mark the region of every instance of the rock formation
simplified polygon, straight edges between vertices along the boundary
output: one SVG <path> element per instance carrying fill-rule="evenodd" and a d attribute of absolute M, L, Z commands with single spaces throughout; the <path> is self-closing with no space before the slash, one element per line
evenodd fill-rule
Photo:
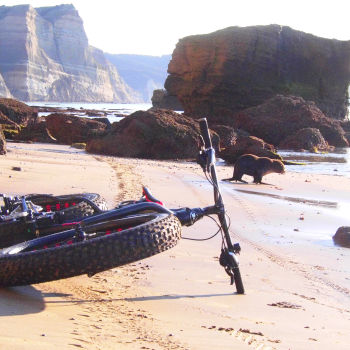
<path fill-rule="evenodd" d="M 106 124 L 98 121 L 87 118 L 78 117 L 76 116 L 56 113 L 45 117 L 46 121 L 46 127 L 50 135 L 57 140 L 58 143 L 71 145 L 73 143 L 79 143 L 86 142 L 91 139 L 98 136 L 104 134 L 106 128 Z"/>
<path fill-rule="evenodd" d="M 177 111 L 183 111 L 183 107 L 177 97 L 173 95 L 169 95 L 167 91 L 164 89 L 157 89 L 153 91 L 153 94 L 151 99 L 153 107 L 157 108 L 174 110 Z"/>
<path fill-rule="evenodd" d="M 281 156 L 277 154 L 273 145 L 267 143 L 263 140 L 259 138 L 252 136 L 247 136 L 239 135 L 232 144 L 232 145 L 226 148 L 219 153 L 219 157 L 225 160 L 227 163 L 234 164 L 239 157 L 244 154 L 252 154 L 261 157 L 265 157 L 282 160 Z"/>
<path fill-rule="evenodd" d="M 25 101 L 58 101 L 113 102 L 135 102 L 139 100 L 134 91 L 123 82 L 114 66 L 108 62 L 102 51 L 89 46 L 81 18 L 73 5 L 61 5 L 52 7 L 34 8 L 29 5 L 19 5 L 14 7 L 0 6 L 0 95 L 7 97 L 11 94 L 16 98 Z"/>
<path fill-rule="evenodd" d="M 14 99 L 4 98 L 0 98 L 0 124 L 6 124 L 15 126 L 15 125 L 19 126 L 20 125 L 27 125 L 31 121 L 36 119 L 38 114 L 36 109 L 29 106 L 21 102 Z"/>
<path fill-rule="evenodd" d="M 348 226 L 341 226 L 343 227 L 339 227 L 333 237 L 332 237 L 335 244 L 339 246 L 350 248 L 350 227 Z"/>
<path fill-rule="evenodd" d="M 259 106 L 246 109 L 236 114 L 235 119 L 233 123 L 235 128 L 241 128 L 253 135 L 263 139 L 267 142 L 277 146 L 288 136 L 294 134 L 299 130 L 305 128 L 315 128 L 319 129 L 323 137 L 331 146 L 342 147 L 350 146 L 345 137 L 345 133 L 338 120 L 327 118 L 315 104 L 316 103 L 306 101 L 300 97 L 277 95 Z"/>
<path fill-rule="evenodd" d="M 0 155 L 2 155 L 6 154 L 6 142 L 5 137 L 2 130 L 2 126 L 0 124 Z"/>
<path fill-rule="evenodd" d="M 196 158 L 198 151 L 199 125 L 193 119 L 169 110 L 153 109 L 146 111 L 138 111 L 126 117 L 118 123 L 112 124 L 111 130 L 106 136 L 88 141 L 86 149 L 88 152 L 126 157 L 131 157 L 151 159 L 155 159 Z"/>
<path fill-rule="evenodd" d="M 40 117 L 30 123 L 25 127 L 21 128 L 18 133 L 10 135 L 8 130 L 6 137 L 18 141 L 34 142 L 49 143 L 57 143 L 57 141 L 49 132 L 46 125 L 46 121 L 44 117 Z"/>
<path fill-rule="evenodd" d="M 313 128 L 305 128 L 298 130 L 294 135 L 290 135 L 279 144 L 279 148 L 281 149 L 302 150 L 300 151 L 307 150 L 313 152 L 334 150 L 334 147 L 329 146 L 323 137 L 319 129 Z"/>
<path fill-rule="evenodd" d="M 235 113 L 249 107 L 256 106 L 277 94 L 300 96 L 307 100 L 314 101 L 324 114 L 334 119 L 343 119 L 347 113 L 348 101 L 348 88 L 350 80 L 350 41 L 331 40 L 294 30 L 288 27 L 276 25 L 267 26 L 231 27 L 210 34 L 189 36 L 180 40 L 175 48 L 168 69 L 169 75 L 165 83 L 165 87 L 169 94 L 177 96 L 184 107 L 186 114 L 206 116 L 216 123 L 227 124 Z"/>

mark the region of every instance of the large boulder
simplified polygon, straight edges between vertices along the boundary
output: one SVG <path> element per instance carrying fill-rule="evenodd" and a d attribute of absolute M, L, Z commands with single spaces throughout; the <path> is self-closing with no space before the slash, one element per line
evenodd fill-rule
<path fill-rule="evenodd" d="M 335 147 L 330 147 L 323 137 L 319 130 L 315 128 L 306 128 L 298 130 L 295 134 L 289 136 L 279 144 L 279 149 L 303 150 L 308 150 L 313 152 L 322 151 L 328 151 L 333 149 Z"/>
<path fill-rule="evenodd" d="M 25 127 L 20 129 L 20 131 L 12 137 L 15 140 L 25 141 L 32 142 L 55 143 L 56 139 L 50 135 L 50 133 L 47 128 L 46 121 L 44 117 L 40 117 L 42 118 L 38 118 L 35 122 L 30 123 Z"/>
<path fill-rule="evenodd" d="M 232 145 L 224 149 L 219 153 L 219 157 L 223 159 L 228 163 L 234 164 L 239 157 L 244 154 L 252 154 L 261 157 L 265 157 L 282 160 L 282 158 L 277 154 L 275 149 L 272 145 L 267 143 L 263 140 L 253 136 L 247 136 L 239 135 L 235 140 Z"/>
<path fill-rule="evenodd" d="M 209 121 L 225 124 L 239 111 L 260 104 L 277 94 L 294 95 L 313 101 L 327 116 L 341 120 L 347 115 L 348 97 L 348 88 L 350 80 L 350 41 L 342 41 L 317 37 L 285 26 L 275 25 L 266 26 L 231 27 L 208 34 L 188 36 L 179 41 L 173 53 L 168 68 L 168 76 L 164 86 L 169 94 L 177 96 L 184 107 L 185 114 L 208 116 Z"/>
<path fill-rule="evenodd" d="M 29 106 L 21 102 L 14 99 L 6 98 L 0 98 L 0 124 L 17 125 L 26 125 L 31 122 L 37 118 L 37 109 Z"/>
<path fill-rule="evenodd" d="M 319 129 L 324 138 L 330 145 L 338 147 L 348 147 L 349 144 L 345 137 L 345 133 L 339 121 L 326 117 L 322 111 L 318 108 L 314 102 L 306 101 L 301 97 L 277 95 L 259 106 L 249 108 L 236 114 L 233 125 L 237 128 L 242 128 L 252 134 L 276 146 L 280 144 L 286 137 L 295 133 L 299 130 L 305 128 L 315 128 Z"/>
<path fill-rule="evenodd" d="M 100 135 L 104 134 L 106 129 L 106 124 L 87 118 L 78 117 L 73 115 L 68 115 L 60 113 L 55 113 L 46 117 L 46 127 L 50 135 L 57 140 L 58 143 L 71 145 L 73 143 L 84 143 L 91 139 Z"/>
<path fill-rule="evenodd" d="M 153 91 L 153 94 L 151 99 L 153 107 L 157 108 L 174 110 L 177 111 L 183 111 L 184 108 L 176 96 L 172 95 L 168 95 L 170 94 L 164 89 L 157 89 Z"/>
<path fill-rule="evenodd" d="M 340 226 L 333 237 L 333 240 L 335 244 L 341 246 L 350 248 L 350 227 L 348 226 L 342 226 L 341 228 Z"/>
<path fill-rule="evenodd" d="M 235 130 L 233 127 L 225 125 L 212 125 L 211 128 L 213 131 L 217 133 L 220 139 L 220 149 L 224 149 L 231 146 L 235 145 L 236 141 L 239 136 L 243 137 L 244 136 L 250 136 L 248 132 L 239 129 Z"/>
<path fill-rule="evenodd" d="M 0 125 L 4 125 L 5 127 L 9 127 L 17 129 L 20 129 L 20 126 L 12 120 L 10 119 L 0 111 Z"/>
<path fill-rule="evenodd" d="M 341 125 L 345 132 L 345 137 L 350 145 L 350 121 L 348 120 L 345 121 L 343 121 L 342 120 Z"/>
<path fill-rule="evenodd" d="M 118 123 L 114 123 L 109 133 L 103 137 L 89 141 L 86 148 L 88 152 L 126 157 L 131 157 L 151 159 L 183 159 L 196 157 L 198 150 L 199 124 L 193 119 L 169 110 L 157 109 L 151 109 L 147 111 L 138 111 L 126 117 Z"/>
<path fill-rule="evenodd" d="M 1 125 L 0 126 L 0 155 L 2 155 L 6 154 L 6 142 L 5 137 L 3 133 Z"/>

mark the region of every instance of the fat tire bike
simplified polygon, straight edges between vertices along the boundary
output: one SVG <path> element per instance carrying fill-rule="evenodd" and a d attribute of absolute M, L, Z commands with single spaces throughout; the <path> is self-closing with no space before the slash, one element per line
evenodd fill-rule
<path fill-rule="evenodd" d="M 84 274 L 91 276 L 99 272 L 140 260 L 172 248 L 177 244 L 181 237 L 182 226 L 190 226 L 205 216 L 217 215 L 219 230 L 215 235 L 220 232 L 222 237 L 221 253 L 219 261 L 231 279 L 231 284 L 235 284 L 237 294 L 245 294 L 237 256 L 241 249 L 238 243 L 233 244 L 230 237 L 228 221 L 216 174 L 215 161 L 215 151 L 212 146 L 206 118 L 199 120 L 202 144 L 197 160 L 213 188 L 214 196 L 214 205 L 202 208 L 192 208 L 168 209 L 145 188 L 141 200 L 121 202 L 115 209 L 84 218 L 78 222 L 74 222 L 74 227 L 65 231 L 63 225 L 61 231 L 0 249 L 0 286 L 10 286 L 25 285 L 61 279 Z"/>
<path fill-rule="evenodd" d="M 66 223 L 65 225 L 68 230 L 69 224 L 82 218 L 101 213 L 107 210 L 107 205 L 104 199 L 98 193 L 79 193 L 77 194 L 71 194 L 54 196 L 47 194 L 29 194 L 22 196 L 9 196 L 5 194 L 0 194 L 0 248 L 19 243 L 62 230 L 62 224 Z"/>

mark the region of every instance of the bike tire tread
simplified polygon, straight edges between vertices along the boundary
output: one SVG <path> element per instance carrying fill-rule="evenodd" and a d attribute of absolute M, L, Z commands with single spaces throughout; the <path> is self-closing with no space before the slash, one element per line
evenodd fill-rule
<path fill-rule="evenodd" d="M 176 245 L 181 235 L 181 224 L 175 216 L 162 214 L 155 220 L 124 231 L 69 245 L 11 255 L 4 255 L 0 257 L 0 286 L 13 286 L 33 284 L 66 278 L 84 274 L 90 275 L 146 258 L 171 248 Z"/>

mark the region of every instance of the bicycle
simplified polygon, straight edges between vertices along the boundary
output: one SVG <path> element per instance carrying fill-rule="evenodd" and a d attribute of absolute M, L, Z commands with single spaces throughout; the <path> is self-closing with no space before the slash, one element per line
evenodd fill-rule
<path fill-rule="evenodd" d="M 238 243 L 232 244 L 223 201 L 217 179 L 215 164 L 215 152 L 212 145 L 206 118 L 204 118 L 199 120 L 201 135 L 201 146 L 197 160 L 208 180 L 213 185 L 214 199 L 214 205 L 202 208 L 192 208 L 168 209 L 144 187 L 141 200 L 121 202 L 115 209 L 103 212 L 83 219 L 76 223 L 74 228 L 24 242 L 0 250 L 0 286 L 12 286 L 38 283 L 86 274 L 91 276 L 99 272 L 136 261 L 156 254 L 171 248 L 176 245 L 181 236 L 181 226 L 189 226 L 205 216 L 217 215 L 219 222 L 219 231 L 222 237 L 222 247 L 219 261 L 235 285 L 238 294 L 245 294 L 237 257 L 241 249 Z"/>
<path fill-rule="evenodd" d="M 0 194 L 0 248 L 18 243 L 62 230 L 62 224 L 65 223 L 66 229 L 74 226 L 73 222 L 69 227 L 69 222 L 76 221 L 85 217 L 101 213 L 107 209 L 107 205 L 104 199 L 98 193 L 80 193 L 76 194 L 61 195 L 55 196 L 47 194 L 29 194 L 22 196 L 8 196 L 4 194 Z"/>

